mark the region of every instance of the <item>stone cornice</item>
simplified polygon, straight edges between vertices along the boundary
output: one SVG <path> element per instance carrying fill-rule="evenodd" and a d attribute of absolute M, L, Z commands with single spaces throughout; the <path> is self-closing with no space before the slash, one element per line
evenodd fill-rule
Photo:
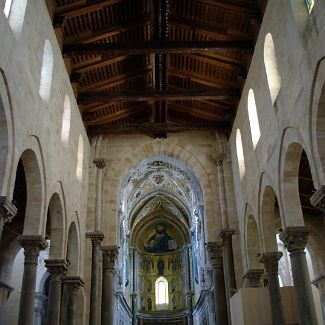
<path fill-rule="evenodd" d="M 91 232 L 87 232 L 85 237 L 91 239 L 93 245 L 96 246 L 100 246 L 105 236 L 104 235 L 101 231 L 95 231 Z"/>

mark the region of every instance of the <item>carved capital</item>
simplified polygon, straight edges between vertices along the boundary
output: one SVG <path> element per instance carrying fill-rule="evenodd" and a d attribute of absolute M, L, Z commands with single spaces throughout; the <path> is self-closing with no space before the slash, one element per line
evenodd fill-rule
<path fill-rule="evenodd" d="M 96 231 L 92 232 L 87 232 L 86 234 L 86 238 L 90 238 L 93 246 L 100 246 L 104 238 L 104 234 L 100 231 Z"/>
<path fill-rule="evenodd" d="M 235 231 L 234 229 L 222 229 L 220 232 L 220 237 L 222 238 L 223 242 L 224 243 L 233 241 L 232 240 L 232 236 L 234 235 Z"/>
<path fill-rule="evenodd" d="M 222 244 L 215 242 L 209 242 L 207 245 L 208 252 L 210 260 L 212 267 L 216 267 L 222 265 Z"/>
<path fill-rule="evenodd" d="M 279 237 L 280 237 L 281 242 L 282 241 L 289 252 L 291 254 L 304 252 L 307 242 L 310 231 L 307 227 L 303 226 L 295 226 L 293 227 L 288 227 L 281 232 Z"/>
<path fill-rule="evenodd" d="M 47 243 L 45 239 L 42 236 L 38 235 L 23 235 L 18 237 L 18 241 L 20 245 L 24 248 L 25 262 L 23 263 L 28 264 L 38 264 L 39 251 L 47 248 Z"/>
<path fill-rule="evenodd" d="M 323 185 L 311 196 L 310 200 L 311 206 L 312 204 L 315 208 L 320 209 L 325 215 L 325 185 Z"/>
<path fill-rule="evenodd" d="M 103 270 L 106 270 L 113 271 L 115 266 L 115 262 L 117 258 L 118 252 L 117 247 L 115 246 L 103 246 L 101 248 L 103 255 Z"/>
<path fill-rule="evenodd" d="M 98 169 L 102 169 L 105 168 L 106 164 L 106 160 L 103 158 L 95 158 L 94 160 L 93 158 L 93 163 L 95 164 Z"/>
<path fill-rule="evenodd" d="M 57 277 L 58 279 L 62 279 L 65 275 L 70 265 L 70 264 L 67 260 L 63 259 L 48 259 L 46 260 L 45 261 L 45 265 L 49 273 L 53 276 Z"/>
<path fill-rule="evenodd" d="M 63 282 L 66 287 L 67 287 L 67 291 L 69 295 L 75 295 L 81 286 L 82 288 L 84 284 L 84 282 L 80 276 L 68 276 L 63 278 Z"/>
<path fill-rule="evenodd" d="M 243 279 L 247 279 L 250 281 L 251 287 L 260 287 L 261 278 L 264 272 L 264 270 L 262 269 L 250 269 L 244 274 Z"/>
<path fill-rule="evenodd" d="M 14 217 L 17 213 L 17 209 L 14 204 L 9 201 L 5 196 L 0 196 L 0 220 L 2 220 L 3 224 L 7 222 L 11 222 Z"/>
<path fill-rule="evenodd" d="M 264 264 L 266 272 L 270 275 L 277 275 L 278 273 L 278 262 L 281 258 L 284 255 L 282 254 L 284 253 L 276 251 L 278 252 L 266 252 L 262 253 L 259 257 L 259 261 Z"/>

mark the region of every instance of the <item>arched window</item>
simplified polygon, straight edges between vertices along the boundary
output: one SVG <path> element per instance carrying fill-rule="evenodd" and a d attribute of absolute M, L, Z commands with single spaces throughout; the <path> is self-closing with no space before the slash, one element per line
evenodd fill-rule
<path fill-rule="evenodd" d="M 272 102 L 272 106 L 274 103 L 277 97 L 280 90 L 281 84 L 281 78 L 278 67 L 277 62 L 275 51 L 275 48 L 272 36 L 269 32 L 265 37 L 264 48 L 264 61 L 269 89 Z"/>
<path fill-rule="evenodd" d="M 305 0 L 305 1 L 309 15 L 312 11 L 314 6 L 314 0 Z"/>
<path fill-rule="evenodd" d="M 239 167 L 240 179 L 242 180 L 243 177 L 245 173 L 245 168 L 244 155 L 243 150 L 241 133 L 239 129 L 237 129 L 236 138 L 236 147 L 238 163 Z"/>
<path fill-rule="evenodd" d="M 12 30 L 16 37 L 19 36 L 22 30 L 27 3 L 27 0 L 6 0 L 5 3 L 4 8 L 3 10 L 5 15 L 9 20 L 9 24 Z"/>
<path fill-rule="evenodd" d="M 12 3 L 12 0 L 6 0 L 5 3 L 3 11 L 6 17 L 8 18 L 9 16 L 10 11 Z"/>
<path fill-rule="evenodd" d="M 51 86 L 52 81 L 53 63 L 53 57 L 52 48 L 50 43 L 47 39 L 45 42 L 43 56 L 41 74 L 39 93 L 41 97 L 44 101 L 48 101 L 50 96 Z"/>
<path fill-rule="evenodd" d="M 83 181 L 82 180 L 83 168 L 83 139 L 81 135 L 79 137 L 78 151 L 77 158 L 77 162 L 76 175 L 79 182 Z"/>
<path fill-rule="evenodd" d="M 254 148 L 255 149 L 260 137 L 260 130 L 258 118 L 257 113 L 255 98 L 254 91 L 250 88 L 248 95 L 248 112 L 250 124 L 252 139 L 253 144 Z"/>
<path fill-rule="evenodd" d="M 62 123 L 61 138 L 62 143 L 67 144 L 69 140 L 70 124 L 71 112 L 69 96 L 67 95 L 66 94 L 64 101 L 64 107 Z"/>
<path fill-rule="evenodd" d="M 163 277 L 159 277 L 156 281 L 155 283 L 155 287 L 156 301 L 157 310 L 162 309 L 161 307 L 167 307 L 169 302 L 168 295 L 168 283 L 167 279 Z"/>

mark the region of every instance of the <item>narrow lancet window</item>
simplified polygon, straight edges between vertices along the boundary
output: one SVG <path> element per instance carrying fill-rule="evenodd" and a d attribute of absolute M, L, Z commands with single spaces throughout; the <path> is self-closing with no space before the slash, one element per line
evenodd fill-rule
<path fill-rule="evenodd" d="M 268 84 L 272 103 L 273 106 L 279 93 L 281 85 L 281 78 L 278 67 L 276 55 L 275 51 L 275 47 L 272 36 L 269 32 L 265 37 L 264 48 L 264 60 L 267 77 Z"/>
<path fill-rule="evenodd" d="M 255 98 L 254 91 L 250 88 L 248 95 L 248 112 L 250 124 L 252 140 L 254 148 L 255 149 L 258 142 L 260 138 L 260 128 L 257 113 Z"/>
<path fill-rule="evenodd" d="M 69 96 L 67 95 L 66 94 L 64 101 L 64 107 L 62 123 L 61 140 L 63 144 L 67 144 L 69 142 L 70 124 L 71 112 Z"/>
<path fill-rule="evenodd" d="M 41 97 L 44 101 L 48 101 L 50 97 L 51 85 L 52 81 L 53 65 L 53 55 L 51 43 L 47 40 L 45 42 L 43 56 L 40 82 L 39 93 Z"/>
<path fill-rule="evenodd" d="M 159 307 L 167 307 L 169 302 L 168 297 L 168 283 L 167 279 L 163 277 L 159 277 L 156 281 L 155 286 L 156 292 L 156 301 L 157 309 L 162 309 Z"/>
<path fill-rule="evenodd" d="M 81 135 L 79 137 L 78 151 L 77 158 L 77 164 L 76 175 L 79 182 L 83 181 L 82 180 L 83 172 L 83 139 Z"/>
<path fill-rule="evenodd" d="M 242 180 L 243 177 L 245 173 L 245 168 L 244 155 L 243 150 L 241 133 L 239 129 L 237 129 L 236 138 L 236 147 L 238 163 L 239 167 L 240 179 Z"/>

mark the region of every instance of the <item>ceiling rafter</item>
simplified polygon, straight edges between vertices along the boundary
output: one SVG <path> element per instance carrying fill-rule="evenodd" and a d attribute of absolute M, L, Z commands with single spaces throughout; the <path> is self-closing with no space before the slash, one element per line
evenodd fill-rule
<path fill-rule="evenodd" d="M 82 102 L 92 101 L 96 100 L 101 101 L 121 100 L 128 101 L 159 101 L 163 100 L 166 101 L 189 100 L 216 99 L 226 99 L 230 97 L 234 98 L 239 98 L 239 92 L 235 89 L 225 89 L 203 90 L 169 90 L 161 91 L 143 90 L 123 92 L 118 93 L 114 92 L 102 92 L 80 93 L 78 97 Z"/>
<path fill-rule="evenodd" d="M 219 50 L 224 50 L 228 49 L 244 51 L 245 50 L 253 50 L 253 45 L 251 41 L 243 40 L 219 41 L 177 41 L 161 40 L 159 41 L 144 41 L 126 43 L 122 42 L 102 44 L 71 44 L 63 46 L 63 56 L 67 57 L 79 54 L 89 54 L 122 55 L 126 54 L 130 55 L 152 53 L 160 53 L 164 54 L 171 53 L 196 53 L 215 52 Z"/>

